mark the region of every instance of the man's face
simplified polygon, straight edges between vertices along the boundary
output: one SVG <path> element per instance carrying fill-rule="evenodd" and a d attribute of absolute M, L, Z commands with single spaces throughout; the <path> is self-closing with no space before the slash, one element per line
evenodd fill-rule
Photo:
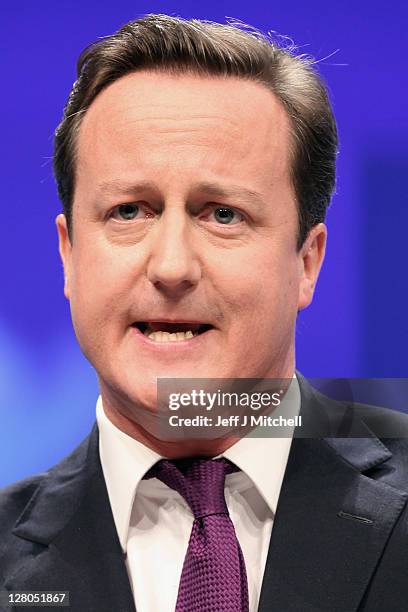
<path fill-rule="evenodd" d="M 272 93 L 260 84 L 238 79 L 140 72 L 119 79 L 101 93 L 86 112 L 79 132 L 72 243 L 68 239 L 64 216 L 58 216 L 57 222 L 66 277 L 65 292 L 70 301 L 74 326 L 81 348 L 98 372 L 102 393 L 131 412 L 133 406 L 155 409 L 157 377 L 209 378 L 292 377 L 294 364 L 294 331 L 297 312 L 309 304 L 324 252 L 325 226 L 315 227 L 301 253 L 296 250 L 298 223 L 294 191 L 290 180 L 291 140 L 288 116 Z M 192 333 L 169 336 L 176 329 Z M 149 336 L 142 332 L 164 331 Z"/>

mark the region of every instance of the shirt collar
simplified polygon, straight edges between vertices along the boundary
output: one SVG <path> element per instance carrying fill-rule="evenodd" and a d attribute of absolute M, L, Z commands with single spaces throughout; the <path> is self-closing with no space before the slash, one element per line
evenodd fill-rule
<path fill-rule="evenodd" d="M 145 474 L 153 465 L 163 457 L 145 445 L 124 433 L 109 420 L 103 408 L 102 398 L 99 396 L 96 407 L 96 415 L 99 431 L 99 449 L 102 468 L 117 532 L 122 549 L 126 553 L 128 532 L 131 514 L 137 487 Z M 257 428 L 249 435 L 239 440 L 221 455 L 235 463 L 252 481 L 262 496 L 272 513 L 275 514 L 293 435 L 293 428 L 287 430 L 287 437 L 261 437 L 263 432 Z M 296 416 L 300 409 L 300 389 L 295 374 L 288 390 L 279 407 L 274 410 L 274 417 L 285 411 L 285 416 Z"/>
<path fill-rule="evenodd" d="M 112 511 L 118 535 L 123 551 L 126 551 L 127 537 L 131 513 L 137 486 L 147 471 L 158 461 L 162 458 L 159 454 L 123 432 L 108 419 L 103 408 L 102 398 L 98 397 L 96 409 L 96 415 L 99 431 L 99 449 L 102 468 L 107 488 Z"/>

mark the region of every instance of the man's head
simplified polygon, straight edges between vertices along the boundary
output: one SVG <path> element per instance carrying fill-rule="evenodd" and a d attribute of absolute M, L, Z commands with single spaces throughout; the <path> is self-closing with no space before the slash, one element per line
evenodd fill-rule
<path fill-rule="evenodd" d="M 290 171 L 295 192 L 299 218 L 298 248 L 302 245 L 312 226 L 325 220 L 325 215 L 335 185 L 335 162 L 337 146 L 336 125 L 324 85 L 312 67 L 313 59 L 307 56 L 295 56 L 290 46 L 284 47 L 248 26 L 246 31 L 239 27 L 197 20 L 185 20 L 165 15 L 148 15 L 143 18 L 128 23 L 115 33 L 100 40 L 85 49 L 78 60 L 78 78 L 74 85 L 64 111 L 64 117 L 56 132 L 54 160 L 54 170 L 60 196 L 72 238 L 72 207 L 74 198 L 77 148 L 76 142 L 83 117 L 95 97 L 111 83 L 128 74 L 143 70 L 163 71 L 168 74 L 192 73 L 205 76 L 232 76 L 264 84 L 280 101 L 289 117 L 291 130 L 290 149 L 291 158 Z"/>
<path fill-rule="evenodd" d="M 66 278 L 65 292 L 70 301 L 74 325 L 81 347 L 98 372 L 105 406 L 138 426 L 146 422 L 146 409 L 155 411 L 156 377 L 259 378 L 292 376 L 294 364 L 294 330 L 297 311 L 310 304 L 324 254 L 326 233 L 323 218 L 334 182 L 335 128 L 324 89 L 307 64 L 251 35 L 231 27 L 152 16 L 130 24 L 86 51 L 80 64 L 81 73 L 57 133 L 55 167 L 65 213 L 57 221 Z M 292 100 L 298 95 L 298 111 Z M 179 336 L 165 334 L 178 330 Z"/>

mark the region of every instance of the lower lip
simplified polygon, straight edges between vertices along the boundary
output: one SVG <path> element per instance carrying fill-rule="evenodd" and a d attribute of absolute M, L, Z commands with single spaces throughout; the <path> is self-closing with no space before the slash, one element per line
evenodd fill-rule
<path fill-rule="evenodd" d="M 137 328 L 132 326 L 132 327 L 139 341 L 147 348 L 161 352 L 166 351 L 173 353 L 176 351 L 194 350 L 200 347 L 212 333 L 215 329 L 213 328 L 186 340 L 168 341 L 163 342 L 152 340 Z"/>

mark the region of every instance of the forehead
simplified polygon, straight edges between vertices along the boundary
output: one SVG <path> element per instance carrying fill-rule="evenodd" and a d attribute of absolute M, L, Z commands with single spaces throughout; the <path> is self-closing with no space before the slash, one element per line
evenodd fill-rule
<path fill-rule="evenodd" d="M 192 74 L 171 74 L 163 72 L 140 71 L 121 78 L 104 89 L 91 104 L 82 121 L 77 142 L 77 170 L 85 169 L 115 174 L 132 170 L 132 163 L 139 166 L 157 164 L 165 158 L 176 167 L 178 156 L 187 172 L 191 152 L 191 164 L 204 160 L 207 169 L 239 173 L 244 169 L 259 172 L 260 160 L 276 178 L 288 173 L 290 153 L 290 123 L 286 112 L 278 99 L 266 86 L 256 82 L 234 77 L 203 76 Z"/>

